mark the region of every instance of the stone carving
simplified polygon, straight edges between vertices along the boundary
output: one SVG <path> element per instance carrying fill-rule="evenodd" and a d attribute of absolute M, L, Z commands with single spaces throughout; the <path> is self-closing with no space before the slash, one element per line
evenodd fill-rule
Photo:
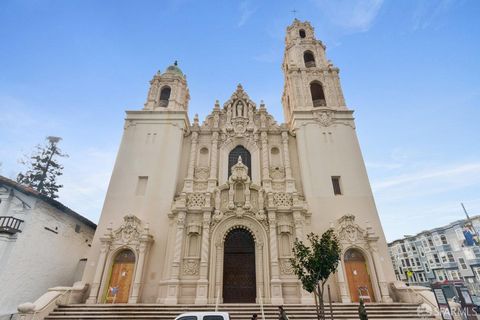
<path fill-rule="evenodd" d="M 333 122 L 334 112 L 329 110 L 322 110 L 322 111 L 314 113 L 315 116 L 318 123 L 322 126 L 326 127 L 330 126 Z"/>
<path fill-rule="evenodd" d="M 199 266 L 198 259 L 184 259 L 183 264 L 183 271 L 185 275 L 196 275 L 198 274 Z"/>
<path fill-rule="evenodd" d="M 248 175 L 248 167 L 243 164 L 240 156 L 237 163 L 231 167 L 231 174 L 228 181 L 229 187 L 229 197 L 228 208 L 231 210 L 237 207 L 241 206 L 245 209 L 250 209 L 250 182 L 251 184 L 250 178 Z"/>
<path fill-rule="evenodd" d="M 273 194 L 273 202 L 274 206 L 284 208 L 288 208 L 292 206 L 293 204 L 292 197 L 290 194 L 282 192 L 278 192 Z"/>
<path fill-rule="evenodd" d="M 193 194 L 189 194 L 187 200 L 187 207 L 190 209 L 201 209 L 205 204 L 205 194 L 203 193 L 191 193 Z"/>
<path fill-rule="evenodd" d="M 269 172 L 270 170 L 270 177 L 275 180 L 285 179 L 285 171 L 284 167 L 275 166 L 271 166 Z"/>
<path fill-rule="evenodd" d="M 118 229 L 113 232 L 114 239 L 119 240 L 126 244 L 132 242 L 136 241 L 140 237 L 141 231 L 140 220 L 136 216 L 132 215 L 126 215 L 124 218 L 124 223 Z"/>
<path fill-rule="evenodd" d="M 195 178 L 201 180 L 207 180 L 209 176 L 210 172 L 210 168 L 208 167 L 196 167 L 195 170 Z"/>
<path fill-rule="evenodd" d="M 288 275 L 292 275 L 294 272 L 293 268 L 289 260 L 290 259 L 281 259 L 280 266 L 280 267 L 282 274 Z"/>
<path fill-rule="evenodd" d="M 193 191 L 196 192 L 203 192 L 207 190 L 208 184 L 207 182 L 194 182 Z"/>

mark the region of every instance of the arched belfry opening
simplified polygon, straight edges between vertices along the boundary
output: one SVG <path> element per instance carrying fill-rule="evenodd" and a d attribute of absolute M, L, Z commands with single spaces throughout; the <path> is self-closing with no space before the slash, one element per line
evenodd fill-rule
<path fill-rule="evenodd" d="M 169 86 L 165 86 L 163 87 L 162 87 L 160 95 L 160 106 L 163 107 L 167 107 L 169 102 L 169 100 L 171 93 L 171 89 Z"/>
<path fill-rule="evenodd" d="M 305 67 L 308 68 L 314 67 L 316 66 L 314 54 L 310 51 L 305 51 L 303 56 L 304 58 Z"/>
<path fill-rule="evenodd" d="M 306 33 L 304 29 L 300 29 L 299 32 L 299 34 L 300 38 L 304 38 L 306 37 Z"/>
<path fill-rule="evenodd" d="M 225 239 L 224 246 L 223 290 L 223 303 L 255 303 L 256 297 L 255 241 L 251 233 L 245 229 L 239 228 L 235 228 L 228 233 Z"/>
<path fill-rule="evenodd" d="M 244 147 L 240 145 L 238 145 L 229 153 L 228 164 L 228 175 L 226 176 L 230 177 L 231 173 L 231 169 L 233 165 L 237 164 L 240 156 L 242 160 L 242 162 L 248 169 L 248 175 L 251 179 L 252 178 L 251 165 L 251 155 L 249 151 Z"/>
<path fill-rule="evenodd" d="M 310 84 L 310 89 L 312 98 L 313 106 L 315 107 L 326 106 L 326 102 L 323 87 L 321 83 L 317 81 L 315 81 Z"/>

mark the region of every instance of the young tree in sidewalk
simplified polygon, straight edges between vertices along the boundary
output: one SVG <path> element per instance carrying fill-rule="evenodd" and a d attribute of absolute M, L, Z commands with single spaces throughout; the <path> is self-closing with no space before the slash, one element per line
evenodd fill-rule
<path fill-rule="evenodd" d="M 59 163 L 57 158 L 68 157 L 68 155 L 63 153 L 59 148 L 58 144 L 62 139 L 59 137 L 50 136 L 46 138 L 47 142 L 44 146 L 37 145 L 36 150 L 31 156 L 20 162 L 27 167 L 26 172 L 17 174 L 17 182 L 31 187 L 40 193 L 53 199 L 58 198 L 57 191 L 64 186 L 59 184 L 58 183 L 57 178 L 63 174 L 62 170 L 64 167 Z"/>
<path fill-rule="evenodd" d="M 339 242 L 334 233 L 333 229 L 329 229 L 320 237 L 313 233 L 308 234 L 307 238 L 310 243 L 310 246 L 305 245 L 301 240 L 295 239 L 293 251 L 294 258 L 290 259 L 294 272 L 302 283 L 303 288 L 308 292 L 314 293 L 317 315 L 318 319 L 325 319 L 325 313 L 323 296 L 325 284 L 332 273 L 336 271 L 340 258 L 341 251 Z"/>

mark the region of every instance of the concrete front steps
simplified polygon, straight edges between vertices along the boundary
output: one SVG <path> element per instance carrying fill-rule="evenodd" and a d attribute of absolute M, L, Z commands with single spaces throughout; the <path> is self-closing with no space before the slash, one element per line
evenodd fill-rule
<path fill-rule="evenodd" d="M 110 319 L 119 319 L 144 320 L 148 319 L 163 320 L 172 320 L 181 313 L 189 312 L 214 311 L 215 305 L 176 305 L 172 306 L 153 304 L 98 304 L 92 305 L 77 304 L 71 305 L 58 306 L 51 314 L 44 319 L 57 320 L 63 319 L 74 320 L 93 319 L 97 320 Z M 384 303 L 373 303 L 366 306 L 369 319 L 375 319 L 379 320 L 386 319 L 434 319 L 434 317 L 418 310 L 418 305 L 414 304 L 396 303 L 382 304 Z M 229 312 L 232 320 L 250 320 L 253 313 L 257 313 L 260 320 L 261 320 L 261 312 L 259 304 L 220 304 L 218 310 L 219 311 Z M 286 304 L 284 307 L 290 320 L 316 320 L 317 318 L 314 306 L 294 304 Z M 358 304 L 352 304 L 332 303 L 333 315 L 333 319 L 351 320 L 358 319 Z M 264 305 L 265 320 L 278 320 L 278 310 L 276 305 Z M 326 306 L 326 319 L 330 319 L 330 309 L 328 303 Z"/>

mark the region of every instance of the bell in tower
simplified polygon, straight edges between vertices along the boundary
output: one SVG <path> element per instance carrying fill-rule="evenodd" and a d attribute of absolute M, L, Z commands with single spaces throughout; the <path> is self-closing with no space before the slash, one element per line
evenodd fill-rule
<path fill-rule="evenodd" d="M 150 87 L 147 99 L 147 101 L 144 106 L 144 110 L 153 110 L 157 111 L 166 110 L 177 110 L 188 111 L 189 92 L 186 80 L 186 77 L 178 66 L 177 60 L 173 65 L 169 66 L 163 74 L 159 71 L 157 73 L 150 82 Z"/>
<path fill-rule="evenodd" d="M 289 123 L 294 111 L 308 111 L 315 110 L 319 108 L 342 109 L 346 109 L 342 91 L 339 79 L 339 69 L 335 67 L 326 57 L 326 46 L 320 41 L 315 38 L 314 30 L 309 22 L 302 22 L 296 19 L 288 28 L 285 41 L 286 49 L 285 47 L 284 59 L 282 67 L 284 72 L 285 82 L 282 100 L 286 122 Z"/>

